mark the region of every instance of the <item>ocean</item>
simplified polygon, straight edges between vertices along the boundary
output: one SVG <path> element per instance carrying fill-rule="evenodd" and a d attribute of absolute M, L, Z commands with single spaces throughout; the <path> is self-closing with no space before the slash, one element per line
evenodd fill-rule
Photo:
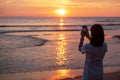
<path fill-rule="evenodd" d="M 119 51 L 120 45 L 120 17 L 67 17 L 63 18 L 55 17 L 0 17 L 0 73 L 19 72 L 43 71 L 47 71 L 63 69 L 81 69 L 84 67 L 85 55 L 82 55 L 78 50 L 79 41 L 80 37 L 80 29 L 81 31 L 83 25 L 87 25 L 89 30 L 93 24 L 100 24 L 103 26 L 105 34 L 105 40 L 108 44 L 108 51 L 105 56 L 104 61 L 104 67 L 111 67 L 115 66 L 119 67 L 120 65 L 120 61 L 119 63 L 120 57 L 120 49 Z M 84 43 L 88 43 L 89 42 L 86 38 L 84 42 Z"/>

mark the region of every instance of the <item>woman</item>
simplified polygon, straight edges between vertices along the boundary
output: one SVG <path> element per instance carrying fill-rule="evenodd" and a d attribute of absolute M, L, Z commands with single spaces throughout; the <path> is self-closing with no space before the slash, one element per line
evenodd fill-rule
<path fill-rule="evenodd" d="M 91 38 L 89 35 L 88 31 L 85 32 L 81 31 L 81 37 L 79 46 L 79 50 L 80 50 L 82 54 L 86 54 L 86 57 L 84 69 L 83 76 L 82 80 L 103 80 L 103 60 L 105 53 L 107 50 L 107 45 L 105 41 L 104 43 L 104 32 L 102 26 L 100 24 L 96 24 L 92 26 L 91 29 Z M 84 36 L 86 36 L 90 41 L 90 43 L 88 43 L 83 46 Z"/>

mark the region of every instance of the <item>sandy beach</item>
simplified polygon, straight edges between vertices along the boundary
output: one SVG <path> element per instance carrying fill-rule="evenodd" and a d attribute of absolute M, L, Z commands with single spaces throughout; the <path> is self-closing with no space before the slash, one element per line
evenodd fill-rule
<path fill-rule="evenodd" d="M 82 75 L 83 69 L 64 69 L 62 70 L 61 68 L 60 70 L 46 71 L 38 72 L 40 71 L 28 72 L 14 73 L 1 73 L 0 76 L 0 80 L 82 80 L 81 77 L 82 79 Z M 120 78 L 120 67 L 107 67 L 105 68 L 104 69 L 104 74 L 105 72 L 104 79 L 105 80 L 119 80 Z"/>

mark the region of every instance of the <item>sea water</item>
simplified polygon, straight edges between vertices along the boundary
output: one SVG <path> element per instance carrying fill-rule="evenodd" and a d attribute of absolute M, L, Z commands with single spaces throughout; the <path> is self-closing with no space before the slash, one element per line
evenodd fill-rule
<path fill-rule="evenodd" d="M 120 51 L 119 49 L 120 45 L 120 41 L 119 37 L 120 33 L 120 18 L 118 17 L 70 17 L 66 18 L 44 17 L 1 17 L 0 20 L 0 71 L 1 73 L 10 72 L 15 72 L 36 71 L 44 71 L 48 70 L 67 69 L 77 69 L 82 68 L 84 67 L 85 55 L 82 55 L 78 50 L 79 41 L 80 37 L 80 29 L 81 31 L 83 25 L 87 25 L 89 30 L 92 25 L 97 23 L 102 25 L 104 29 L 105 33 L 105 39 L 108 44 L 108 51 L 105 56 L 104 63 L 104 67 L 120 66 L 119 59 L 120 61 Z M 84 43 L 88 43 L 89 42 L 86 38 L 84 42 Z"/>

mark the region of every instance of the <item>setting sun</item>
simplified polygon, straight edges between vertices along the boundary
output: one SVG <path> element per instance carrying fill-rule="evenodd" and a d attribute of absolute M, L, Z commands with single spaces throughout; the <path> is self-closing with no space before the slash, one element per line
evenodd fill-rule
<path fill-rule="evenodd" d="M 66 10 L 61 8 L 62 9 L 57 9 L 56 12 L 59 16 L 61 16 L 65 15 L 67 11 Z"/>

